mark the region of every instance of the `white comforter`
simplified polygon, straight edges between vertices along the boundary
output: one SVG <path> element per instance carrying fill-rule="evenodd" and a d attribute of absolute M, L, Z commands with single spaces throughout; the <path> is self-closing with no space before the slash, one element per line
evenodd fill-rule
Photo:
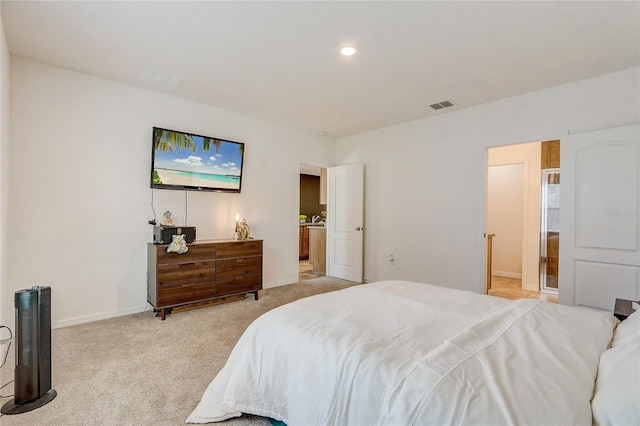
<path fill-rule="evenodd" d="M 187 423 L 202 423 L 220 421 L 246 413 L 270 417 L 293 425 L 532 424 L 590 425 L 592 421 L 590 404 L 600 355 L 608 346 L 616 322 L 612 315 L 533 300 L 511 301 L 424 284 L 401 281 L 387 281 L 352 287 L 348 289 L 306 298 L 270 311 L 254 322 L 241 337 L 225 366 L 209 386 Z"/>

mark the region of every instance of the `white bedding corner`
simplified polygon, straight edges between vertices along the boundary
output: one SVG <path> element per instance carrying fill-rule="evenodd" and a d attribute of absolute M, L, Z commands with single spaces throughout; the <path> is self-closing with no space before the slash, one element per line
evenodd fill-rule
<path fill-rule="evenodd" d="M 510 301 L 467 292 L 405 281 L 385 281 L 306 298 L 270 311 L 258 319 L 245 331 L 224 367 L 211 383 L 187 423 L 204 423 L 220 421 L 246 413 L 275 418 L 289 425 L 328 424 L 591 424 L 591 401 L 600 355 L 608 347 L 615 323 L 611 315 L 532 300 Z"/>

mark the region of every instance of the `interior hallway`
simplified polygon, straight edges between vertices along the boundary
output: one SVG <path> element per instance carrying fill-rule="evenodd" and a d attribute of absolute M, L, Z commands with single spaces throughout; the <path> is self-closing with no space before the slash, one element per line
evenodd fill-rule
<path fill-rule="evenodd" d="M 513 300 L 525 298 L 539 299 L 554 303 L 558 302 L 557 295 L 539 292 L 524 290 L 520 279 L 515 279 L 496 276 L 492 276 L 491 283 L 491 288 L 489 291 L 489 295 Z"/>

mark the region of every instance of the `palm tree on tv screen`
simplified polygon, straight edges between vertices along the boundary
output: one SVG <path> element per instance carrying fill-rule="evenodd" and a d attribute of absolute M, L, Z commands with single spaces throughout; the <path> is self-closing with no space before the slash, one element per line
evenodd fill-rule
<path fill-rule="evenodd" d="M 176 148 L 183 149 L 189 149 L 194 153 L 196 148 L 192 135 L 160 129 L 155 129 L 154 134 L 154 152 L 170 152 Z M 203 137 L 202 150 L 206 152 L 210 151 L 212 144 L 215 148 L 216 155 L 218 153 L 223 141 L 219 139 Z M 239 148 L 239 152 L 242 153 L 243 147 L 240 143 Z"/>
<path fill-rule="evenodd" d="M 155 129 L 154 134 L 154 152 L 170 152 L 176 148 L 185 149 L 190 149 L 193 153 L 195 150 L 195 144 L 191 135 L 159 129 Z"/>

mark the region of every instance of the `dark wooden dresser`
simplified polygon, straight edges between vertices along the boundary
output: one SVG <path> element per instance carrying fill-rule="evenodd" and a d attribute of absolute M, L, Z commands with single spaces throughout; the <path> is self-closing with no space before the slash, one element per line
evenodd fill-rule
<path fill-rule="evenodd" d="M 262 264 L 263 240 L 250 239 L 241 241 L 235 240 L 218 240 L 198 241 L 187 245 L 189 249 L 185 254 L 167 253 L 167 245 L 148 243 L 148 301 L 158 312 L 163 321 L 174 307 L 216 300 L 252 293 L 258 301 L 258 291 L 262 289 Z"/>

